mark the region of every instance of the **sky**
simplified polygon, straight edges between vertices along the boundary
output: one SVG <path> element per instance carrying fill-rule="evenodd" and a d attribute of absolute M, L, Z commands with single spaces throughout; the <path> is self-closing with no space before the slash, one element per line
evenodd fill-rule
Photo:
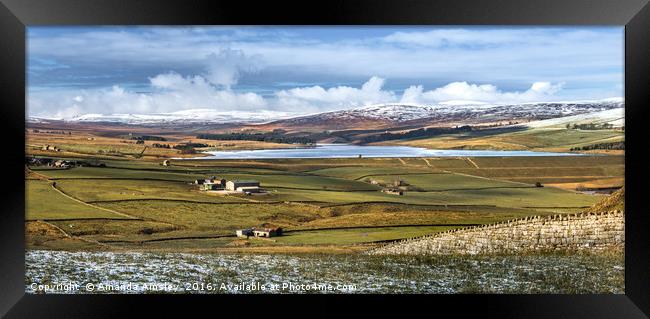
<path fill-rule="evenodd" d="M 624 96 L 623 73 L 624 27 L 488 27 L 466 26 L 341 26 L 336 27 L 256 26 L 109 26 L 69 27 L 29 26 L 27 32 L 27 116 L 68 119 L 85 114 L 143 114 L 166 113 L 195 109 L 207 109 L 226 112 L 273 112 L 298 115 L 353 108 L 383 103 L 435 104 L 454 101 L 490 104 L 553 101 L 594 100 Z"/>

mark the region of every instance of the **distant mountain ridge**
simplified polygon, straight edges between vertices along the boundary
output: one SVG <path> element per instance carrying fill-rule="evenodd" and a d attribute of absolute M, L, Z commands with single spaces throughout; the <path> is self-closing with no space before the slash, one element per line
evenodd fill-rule
<path fill-rule="evenodd" d="M 427 105 L 400 103 L 379 104 L 352 109 L 297 116 L 291 116 L 296 113 L 269 111 L 235 111 L 221 112 L 210 109 L 197 109 L 155 114 L 87 114 L 64 120 L 68 122 L 101 122 L 131 124 L 157 124 L 228 123 L 263 124 L 278 127 L 302 127 L 332 129 L 354 128 L 360 126 L 372 126 L 381 127 L 385 126 L 434 124 L 468 122 L 474 123 L 485 122 L 506 121 L 514 119 L 526 119 L 539 120 L 597 112 L 624 107 L 624 101 L 619 98 L 594 101 L 548 102 L 509 104 L 484 104 L 477 102 L 451 102 Z M 36 123 L 48 122 L 47 118 L 30 117 L 28 121 Z"/>
<path fill-rule="evenodd" d="M 261 111 L 230 111 L 222 112 L 211 109 L 192 109 L 166 113 L 142 114 L 123 113 L 113 114 L 96 114 L 94 113 L 81 115 L 68 119 L 31 117 L 27 120 L 34 123 L 40 123 L 52 120 L 70 122 L 100 122 L 130 124 L 180 124 L 203 123 L 257 123 L 291 117 L 292 113 L 285 112 Z"/>
<path fill-rule="evenodd" d="M 474 122 L 483 122 L 506 121 L 514 119 L 547 119 L 596 112 L 625 107 L 622 100 L 607 99 L 598 101 L 558 102 L 523 103 L 519 104 L 447 104 L 427 105 L 405 104 L 381 104 L 348 110 L 329 112 L 274 121 L 273 124 L 281 126 L 298 127 L 303 126 L 344 127 L 356 124 L 371 123 L 378 125 L 419 124 L 429 123 Z"/>

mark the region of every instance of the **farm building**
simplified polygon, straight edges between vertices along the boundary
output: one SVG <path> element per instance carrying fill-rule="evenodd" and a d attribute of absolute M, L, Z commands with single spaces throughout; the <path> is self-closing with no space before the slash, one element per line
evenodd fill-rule
<path fill-rule="evenodd" d="M 265 190 L 257 186 L 252 186 L 250 187 L 238 187 L 236 190 L 236 191 L 244 193 L 248 195 L 255 193 L 261 193 L 265 192 Z"/>
<path fill-rule="evenodd" d="M 56 167 L 63 168 L 68 168 L 72 167 L 74 163 L 70 161 L 60 160 L 58 160 L 54 162 L 54 166 Z"/>
<path fill-rule="evenodd" d="M 404 193 L 403 190 L 398 189 L 386 188 L 387 189 L 382 189 L 382 193 L 383 192 L 387 194 L 397 195 L 401 196 L 405 194 Z"/>
<path fill-rule="evenodd" d="M 210 178 L 212 179 L 198 180 L 196 181 L 203 181 L 197 184 L 203 185 L 203 190 L 221 190 L 225 189 L 226 180 L 224 179 L 218 179 L 214 177 Z"/>
<path fill-rule="evenodd" d="M 42 147 L 42 150 L 49 151 L 54 151 L 58 152 L 61 150 L 55 146 L 50 145 L 46 145 Z"/>
<path fill-rule="evenodd" d="M 249 228 L 250 229 L 245 229 L 237 230 L 236 233 L 237 237 L 247 238 L 254 235 L 253 233 L 253 229 Z"/>
<path fill-rule="evenodd" d="M 194 181 L 195 184 L 200 185 L 200 189 L 205 191 L 218 190 L 228 190 L 226 191 L 245 193 L 243 194 L 249 195 L 257 193 L 265 193 L 264 189 L 260 188 L 260 182 L 252 180 L 236 180 L 228 181 L 222 178 L 220 179 L 214 176 L 209 179 L 198 179 Z"/>
<path fill-rule="evenodd" d="M 397 187 L 402 186 L 408 186 L 409 184 L 405 181 L 401 179 L 396 179 L 393 183 L 393 185 Z"/>
<path fill-rule="evenodd" d="M 226 189 L 232 191 L 239 191 L 238 188 L 247 187 L 258 187 L 259 189 L 260 184 L 258 181 L 252 180 L 233 180 L 231 181 L 227 181 L 226 184 Z"/>
<path fill-rule="evenodd" d="M 211 177 L 207 179 L 196 179 L 194 182 L 195 184 L 200 185 L 207 183 L 216 183 L 220 184 L 225 185 L 226 180 L 222 178 L 221 179 L 214 176 Z"/>
<path fill-rule="evenodd" d="M 282 228 L 278 227 L 264 228 L 259 228 L 253 227 L 251 228 L 236 230 L 237 237 L 245 238 L 252 237 L 257 237 L 268 238 L 272 237 L 281 236 L 283 232 Z"/>
<path fill-rule="evenodd" d="M 203 190 L 223 190 L 225 189 L 224 184 L 221 184 L 220 181 L 217 181 L 213 182 L 206 182 L 202 184 L 203 186 Z"/>
<path fill-rule="evenodd" d="M 282 234 L 282 228 L 278 227 L 276 228 L 254 228 L 252 229 L 254 237 L 261 237 L 268 238 L 272 237 L 281 236 Z"/>

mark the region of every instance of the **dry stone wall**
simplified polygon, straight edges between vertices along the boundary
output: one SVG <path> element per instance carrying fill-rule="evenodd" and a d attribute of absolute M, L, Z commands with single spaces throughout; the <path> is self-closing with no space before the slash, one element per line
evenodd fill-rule
<path fill-rule="evenodd" d="M 624 245 L 624 211 L 611 211 L 610 212 L 528 217 L 523 219 L 444 232 L 431 236 L 409 239 L 379 247 L 368 252 L 370 254 L 408 254 L 412 255 L 457 254 L 503 253 L 511 252 L 574 249 L 585 249 Z"/>

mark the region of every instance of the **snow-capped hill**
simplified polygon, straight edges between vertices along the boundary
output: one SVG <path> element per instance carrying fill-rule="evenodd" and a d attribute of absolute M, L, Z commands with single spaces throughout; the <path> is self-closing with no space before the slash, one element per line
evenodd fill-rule
<path fill-rule="evenodd" d="M 290 126 L 324 126 L 333 125 L 337 127 L 351 126 L 355 123 L 374 123 L 378 125 L 384 125 L 428 123 L 488 122 L 518 119 L 538 120 L 597 112 L 624 107 L 623 99 L 606 99 L 608 100 L 565 102 L 548 102 L 509 104 L 489 104 L 467 101 L 455 101 L 429 105 L 407 104 L 379 104 L 348 110 L 343 110 L 298 117 L 274 122 L 275 123 Z"/>
<path fill-rule="evenodd" d="M 273 120 L 290 117 L 291 113 L 284 112 L 262 111 L 253 112 L 233 111 L 221 112 L 210 109 L 191 109 L 167 113 L 145 114 L 85 114 L 65 120 L 71 122 L 106 122 L 130 124 L 156 124 L 169 123 L 173 124 L 196 123 L 229 123 L 233 122 L 250 123 L 261 123 Z"/>
<path fill-rule="evenodd" d="M 533 121 L 591 113 L 625 107 L 622 98 L 593 101 L 551 102 L 508 104 L 488 104 L 471 101 L 452 101 L 428 105 L 401 103 L 380 104 L 345 110 L 305 115 L 295 117 L 296 113 L 264 110 L 256 111 L 218 111 L 211 109 L 193 109 L 166 113 L 146 114 L 87 114 L 68 119 L 51 119 L 30 117 L 27 121 L 34 122 L 52 120 L 62 120 L 70 122 L 103 122 L 133 124 L 208 124 L 235 123 L 258 124 L 268 123 L 278 127 L 285 127 L 331 129 L 349 129 L 374 127 L 381 128 L 390 126 L 473 123 L 484 123 L 517 120 Z"/>
<path fill-rule="evenodd" d="M 606 123 L 612 124 L 615 127 L 621 127 L 625 125 L 625 113 L 624 108 L 615 108 L 592 113 L 588 113 L 549 119 L 530 122 L 525 124 L 525 126 L 533 128 L 552 127 L 563 127 L 567 124 Z"/>

